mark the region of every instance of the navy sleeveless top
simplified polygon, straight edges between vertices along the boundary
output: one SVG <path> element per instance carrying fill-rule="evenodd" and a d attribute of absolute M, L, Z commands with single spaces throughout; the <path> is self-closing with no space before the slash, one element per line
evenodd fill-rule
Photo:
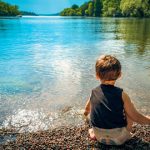
<path fill-rule="evenodd" d="M 92 90 L 91 97 L 90 96 L 91 110 L 90 117 L 92 126 L 100 128 L 107 129 L 119 128 L 127 126 L 127 123 L 124 111 L 122 96 L 122 89 L 114 86 L 113 85 L 109 85 L 101 84 L 101 85 Z"/>

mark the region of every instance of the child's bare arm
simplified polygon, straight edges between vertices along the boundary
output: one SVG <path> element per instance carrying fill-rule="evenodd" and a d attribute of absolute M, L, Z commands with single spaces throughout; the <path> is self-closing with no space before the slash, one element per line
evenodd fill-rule
<path fill-rule="evenodd" d="M 91 108 L 90 104 L 90 100 L 89 98 L 85 106 L 85 108 L 84 115 L 87 116 L 90 112 L 90 106 Z"/>
<path fill-rule="evenodd" d="M 133 121 L 138 123 L 141 124 L 149 124 L 150 126 L 150 118 L 146 117 L 138 112 L 134 106 L 134 105 L 131 101 L 129 97 L 126 93 L 123 92 L 122 96 L 124 104 L 124 108 L 126 113 Z"/>

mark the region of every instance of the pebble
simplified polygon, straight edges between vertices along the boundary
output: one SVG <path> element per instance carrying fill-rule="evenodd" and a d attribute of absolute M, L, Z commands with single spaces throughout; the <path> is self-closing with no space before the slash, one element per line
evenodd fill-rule
<path fill-rule="evenodd" d="M 134 135 L 132 139 L 121 146 L 108 146 L 101 144 L 96 141 L 93 141 L 88 138 L 88 132 L 89 126 L 90 125 L 86 124 L 81 126 L 67 127 L 62 127 L 51 130 L 43 131 L 39 131 L 35 133 L 31 133 L 17 134 L 16 140 L 14 141 L 8 141 L 8 142 L 4 144 L 0 144 L 0 148 L 1 150 L 10 149 L 16 150 L 20 149 L 25 150 L 33 150 L 37 149 L 42 150 L 46 149 L 49 150 L 90 150 L 94 149 L 105 150 L 107 149 L 112 150 L 128 150 L 132 149 L 141 150 L 141 148 L 144 150 L 149 150 L 150 148 L 150 126 L 143 126 L 135 124 L 133 127 L 133 131 L 132 132 Z M 0 130 L 0 136 L 2 136 L 10 134 L 10 135 L 14 133 L 14 131 L 8 131 L 4 129 L 2 130 L 4 131 Z"/>

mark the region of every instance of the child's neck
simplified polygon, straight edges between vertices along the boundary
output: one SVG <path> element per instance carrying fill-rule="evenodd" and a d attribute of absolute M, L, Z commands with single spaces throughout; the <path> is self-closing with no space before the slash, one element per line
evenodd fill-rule
<path fill-rule="evenodd" d="M 111 81 L 101 81 L 101 84 L 110 85 L 115 85 L 115 82 L 117 81 L 113 80 Z"/>

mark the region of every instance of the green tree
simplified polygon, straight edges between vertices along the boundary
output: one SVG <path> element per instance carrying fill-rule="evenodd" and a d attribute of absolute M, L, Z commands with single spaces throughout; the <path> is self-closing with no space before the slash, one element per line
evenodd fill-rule
<path fill-rule="evenodd" d="M 74 9 L 70 8 L 67 8 L 63 10 L 60 14 L 60 15 L 65 16 L 76 16 L 76 11 Z"/>
<path fill-rule="evenodd" d="M 80 6 L 80 11 L 81 9 L 82 16 L 85 16 L 85 10 L 89 9 L 88 8 L 88 3 L 87 2 L 85 3 Z"/>
<path fill-rule="evenodd" d="M 78 9 L 80 7 L 78 5 L 74 4 L 74 6 L 73 4 L 71 8 L 74 9 Z"/>
<path fill-rule="evenodd" d="M 76 16 L 76 13 L 74 9 L 70 9 L 69 14 L 67 15 L 72 16 Z"/>
<path fill-rule="evenodd" d="M 142 8 L 144 13 L 144 17 L 150 17 L 150 0 L 143 0 L 142 3 Z"/>
<path fill-rule="evenodd" d="M 122 13 L 125 17 L 131 17 L 129 16 L 134 17 L 150 17 L 150 0 L 121 0 L 120 9 L 121 7 Z"/>
<path fill-rule="evenodd" d="M 89 16 L 89 12 L 87 8 L 85 11 L 85 15 L 88 16 Z"/>
<path fill-rule="evenodd" d="M 76 16 L 82 16 L 81 9 L 79 8 L 77 9 L 76 10 Z"/>
<path fill-rule="evenodd" d="M 21 15 L 25 15 L 34 16 L 38 16 L 36 13 L 32 12 L 25 11 L 21 11 Z"/>
<path fill-rule="evenodd" d="M 150 0 L 95 0 L 91 1 L 91 0 L 90 1 L 83 4 L 79 7 L 78 5 L 74 4 L 71 8 L 67 8 L 63 10 L 60 14 L 64 16 L 94 16 L 98 17 L 103 16 L 109 17 L 108 16 L 112 17 L 117 17 L 121 16 L 128 17 L 150 17 Z M 8 9 L 4 9 L 5 12 L 2 13 L 8 13 Z"/>
<path fill-rule="evenodd" d="M 13 16 L 20 15 L 20 10 L 19 12 L 18 6 L 14 5 L 11 5 L 0 0 L 0 16 Z"/>
<path fill-rule="evenodd" d="M 66 8 L 59 14 L 62 16 L 81 16 L 82 14 L 80 9 L 78 8 L 79 9 Z"/>
<path fill-rule="evenodd" d="M 103 7 L 102 12 L 103 16 L 121 16 L 120 1 L 122 0 L 103 0 Z"/>
<path fill-rule="evenodd" d="M 94 6 L 92 2 L 90 2 L 88 6 L 88 12 L 89 16 L 93 16 L 94 12 Z"/>
<path fill-rule="evenodd" d="M 94 16 L 99 17 L 101 15 L 102 11 L 102 1 L 100 0 L 95 0 L 94 3 Z"/>
<path fill-rule="evenodd" d="M 11 5 L 0 0 L 0 16 L 15 16 L 20 14 L 20 12 L 18 8 L 19 7 L 15 5 Z"/>

